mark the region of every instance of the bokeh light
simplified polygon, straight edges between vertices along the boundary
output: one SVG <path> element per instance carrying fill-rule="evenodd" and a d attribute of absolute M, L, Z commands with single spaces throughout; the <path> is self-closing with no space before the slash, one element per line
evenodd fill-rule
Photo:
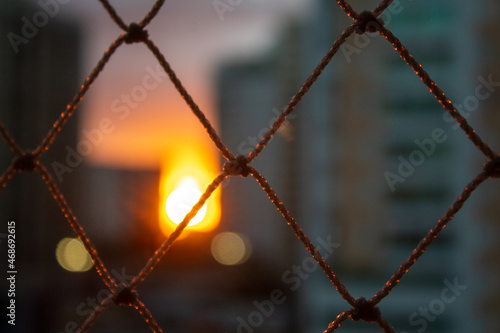
<path fill-rule="evenodd" d="M 65 269 L 72 272 L 84 272 L 89 270 L 93 265 L 91 258 L 80 239 L 76 238 L 63 238 L 58 244 L 56 248 L 56 257 L 59 264 Z"/>
<path fill-rule="evenodd" d="M 215 236 L 211 244 L 211 252 L 214 258 L 220 263 L 224 265 L 236 265 L 244 263 L 251 255 L 251 244 L 247 237 L 241 234 L 230 232 L 224 232 Z"/>

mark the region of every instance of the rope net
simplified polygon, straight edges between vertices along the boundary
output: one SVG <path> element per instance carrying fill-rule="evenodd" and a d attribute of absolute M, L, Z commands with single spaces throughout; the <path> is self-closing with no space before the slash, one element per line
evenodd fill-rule
<path fill-rule="evenodd" d="M 212 125 L 186 89 L 160 50 L 149 37 L 146 28 L 157 15 L 166 0 L 158 0 L 141 22 L 126 24 L 107 0 L 99 0 L 110 17 L 124 32 L 112 42 L 70 103 L 55 122 L 39 145 L 32 151 L 24 150 L 9 133 L 4 124 L 0 122 L 0 135 L 16 157 L 0 177 L 0 188 L 4 188 L 16 173 L 36 172 L 41 176 L 68 223 L 86 248 L 100 277 L 110 291 L 110 295 L 101 301 L 79 328 L 78 332 L 87 332 L 99 317 L 112 305 L 132 307 L 136 309 L 153 332 L 163 332 L 154 316 L 142 301 L 136 289 L 145 281 L 183 232 L 190 221 L 204 205 L 206 201 L 227 177 L 251 177 L 255 179 L 297 237 L 313 258 L 347 304 L 345 312 L 340 313 L 328 326 L 324 332 L 334 332 L 348 319 L 376 323 L 383 332 L 395 332 L 394 328 L 387 322 L 377 304 L 387 297 L 462 207 L 476 189 L 488 178 L 500 178 L 500 156 L 485 143 L 453 105 L 450 100 L 396 36 L 384 26 L 384 22 L 379 17 L 393 0 L 383 0 L 375 9 L 356 12 L 347 1 L 337 0 L 337 4 L 353 21 L 335 41 L 329 50 L 255 147 L 247 156 L 233 154 L 225 145 Z M 454 202 L 401 264 L 378 292 L 369 298 L 353 298 L 334 270 L 316 248 L 266 179 L 258 170 L 249 164 L 256 159 L 318 78 L 349 36 L 356 34 L 360 35 L 368 32 L 379 34 L 389 42 L 400 56 L 421 80 L 444 109 L 456 121 L 467 137 L 486 158 L 484 165 L 458 196 Z M 150 50 L 190 109 L 202 125 L 222 156 L 227 160 L 219 174 L 207 187 L 201 197 L 174 230 L 148 260 L 131 282 L 127 283 L 118 282 L 109 272 L 92 242 L 68 204 L 49 171 L 40 161 L 41 156 L 50 149 L 53 142 L 74 112 L 117 49 L 123 44 L 142 43 Z"/>

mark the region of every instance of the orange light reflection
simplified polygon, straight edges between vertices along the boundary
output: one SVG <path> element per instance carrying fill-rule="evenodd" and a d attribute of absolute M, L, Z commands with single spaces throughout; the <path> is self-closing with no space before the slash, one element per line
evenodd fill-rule
<path fill-rule="evenodd" d="M 162 163 L 160 182 L 160 198 L 159 213 L 160 227 L 163 233 L 167 236 L 174 230 L 184 217 L 179 217 L 180 211 L 184 216 L 198 200 L 200 195 L 204 192 L 207 186 L 216 178 L 218 169 L 218 164 L 212 151 L 202 145 L 191 142 L 185 142 L 165 153 L 166 158 Z M 184 232 L 191 231 L 207 232 L 212 230 L 218 225 L 220 218 L 220 189 L 217 189 L 206 202 L 206 203 L 196 216 L 190 222 Z M 183 197 L 186 192 L 191 194 L 192 198 L 184 199 L 180 206 L 174 207 L 176 201 L 179 197 L 179 192 Z M 167 200 L 170 200 L 167 208 Z M 186 186 L 190 186 L 188 191 Z"/>

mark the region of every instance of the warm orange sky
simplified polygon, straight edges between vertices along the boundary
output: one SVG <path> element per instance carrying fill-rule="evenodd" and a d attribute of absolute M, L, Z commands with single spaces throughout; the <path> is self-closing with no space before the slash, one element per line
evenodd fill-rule
<path fill-rule="evenodd" d="M 113 56 L 84 99 L 84 103 L 77 109 L 81 117 L 81 130 L 91 131 L 98 128 L 104 118 L 111 127 L 89 157 L 91 163 L 117 166 L 136 167 L 158 167 L 164 151 L 189 139 L 193 144 L 214 148 L 202 126 L 158 66 L 158 62 L 144 44 L 122 45 Z M 247 0 L 223 14 L 222 22 L 213 5 L 213 1 L 199 0 L 168 1 L 148 28 L 149 34 L 164 55 L 188 91 L 214 126 L 218 128 L 215 94 L 217 89 L 213 80 L 217 63 L 236 57 L 251 57 L 264 51 L 272 42 L 284 20 L 291 15 L 304 15 L 306 9 L 304 0 L 279 0 L 273 1 Z M 106 48 L 122 32 L 107 15 L 99 3 L 75 1 L 62 7 L 60 12 L 84 23 L 83 75 L 88 75 Z M 134 2 L 130 1 L 111 2 L 125 22 L 140 21 L 154 1 Z"/>

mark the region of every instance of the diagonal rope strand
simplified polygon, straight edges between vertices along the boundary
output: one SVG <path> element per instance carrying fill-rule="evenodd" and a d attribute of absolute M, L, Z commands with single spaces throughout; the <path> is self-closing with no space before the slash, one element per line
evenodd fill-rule
<path fill-rule="evenodd" d="M 223 143 L 208 119 L 184 87 L 179 79 L 155 44 L 149 39 L 145 43 L 157 59 L 167 74 L 177 90 L 195 115 L 203 125 L 209 136 L 223 156 L 228 160 L 234 159 L 233 155 Z"/>
<path fill-rule="evenodd" d="M 5 128 L 3 122 L 0 122 L 0 134 L 5 142 L 6 142 L 10 150 L 17 155 L 20 156 L 24 153 L 23 152 L 9 133 Z"/>
<path fill-rule="evenodd" d="M 353 9 L 347 1 L 343 0 L 337 0 L 338 5 L 340 6 L 342 10 L 344 10 L 347 15 L 353 19 L 356 20 L 359 18 L 359 13 L 358 13 L 355 11 Z"/>
<path fill-rule="evenodd" d="M 113 294 L 111 293 L 107 297 L 102 300 L 92 311 L 87 317 L 86 319 L 80 328 L 77 332 L 80 333 L 87 333 L 90 328 L 94 325 L 96 321 L 99 317 L 112 303 Z"/>
<path fill-rule="evenodd" d="M 73 213 L 48 171 L 42 165 L 38 164 L 37 166 L 37 170 L 41 175 L 53 197 L 59 206 L 61 211 L 80 240 L 82 241 L 94 264 L 98 273 L 101 277 L 103 281 L 112 291 L 116 286 L 113 280 L 101 260 L 95 247 L 87 236 L 84 230 L 79 223 Z"/>
<path fill-rule="evenodd" d="M 373 14 L 376 16 L 378 16 L 386 9 L 392 4 L 393 0 L 382 0 L 377 7 L 373 10 Z"/>
<path fill-rule="evenodd" d="M 152 315 L 148 308 L 139 300 L 137 300 L 137 301 L 134 305 L 134 306 L 145 320 L 146 322 L 149 326 L 152 332 L 157 333 L 163 333 L 162 329 L 160 327 L 155 319 Z"/>
<path fill-rule="evenodd" d="M 351 25 L 340 35 L 314 70 L 301 87 L 299 91 L 294 95 L 288 105 L 282 112 L 251 153 L 247 157 L 248 163 L 255 159 L 265 147 L 285 120 L 288 115 L 293 111 L 296 106 L 322 73 L 333 57 L 336 54 L 340 47 L 355 30 L 355 25 Z"/>
<path fill-rule="evenodd" d="M 0 194 L 6 185 L 7 181 L 9 181 L 12 177 L 16 171 L 13 165 L 12 163 L 8 168 L 0 177 Z"/>
<path fill-rule="evenodd" d="M 139 26 L 143 28 L 150 23 L 155 16 L 156 16 L 163 5 L 165 1 L 166 0 L 157 0 L 152 8 L 145 17 L 139 24 Z"/>
<path fill-rule="evenodd" d="M 383 317 L 380 317 L 377 322 L 379 326 L 382 330 L 383 332 L 388 333 L 395 333 L 394 328 L 391 326 L 389 324 Z"/>
<path fill-rule="evenodd" d="M 466 134 L 467 136 L 485 156 L 491 159 L 495 159 L 496 155 L 487 144 L 483 142 L 479 136 L 462 115 L 457 110 L 441 89 L 436 84 L 430 77 L 429 75 L 402 44 L 397 37 L 393 35 L 391 31 L 382 26 L 380 26 L 379 33 L 390 42 L 403 59 L 415 72 L 424 84 L 428 87 L 430 91 L 440 103 L 443 107 L 455 120 Z"/>
<path fill-rule="evenodd" d="M 133 280 L 130 285 L 130 289 L 135 289 L 139 284 L 143 282 L 178 238 L 189 223 L 193 217 L 195 217 L 198 212 L 204 205 L 206 201 L 222 182 L 227 178 L 226 174 L 222 173 L 214 179 L 212 183 L 208 185 L 205 191 L 202 195 L 199 200 L 185 216 L 182 222 L 179 223 L 175 229 L 150 258 L 143 269 L 141 271 Z"/>
<path fill-rule="evenodd" d="M 281 201 L 280 201 L 272 187 L 268 183 L 266 179 L 253 167 L 249 166 L 251 175 L 253 176 L 285 219 L 297 237 L 303 244 L 330 280 L 331 282 L 343 298 L 350 304 L 354 306 L 355 300 L 350 294 L 326 261 L 321 255 L 320 253 L 305 234 Z"/>
<path fill-rule="evenodd" d="M 478 175 L 465 187 L 463 191 L 453 204 L 448 209 L 444 216 L 438 220 L 436 224 L 420 242 L 407 259 L 400 266 L 382 289 L 375 295 L 369 301 L 375 304 L 379 303 L 382 299 L 386 297 L 399 282 L 403 276 L 404 276 L 417 260 L 426 250 L 431 243 L 435 240 L 438 235 L 454 217 L 455 215 L 462 207 L 467 200 L 480 184 L 488 178 L 488 177 L 484 171 Z"/>
<path fill-rule="evenodd" d="M 3 139 L 7 144 L 10 150 L 14 153 L 19 157 L 23 155 L 23 152 L 12 137 L 5 128 L 3 123 L 0 121 L 0 134 Z M 10 180 L 13 175 L 16 171 L 14 164 L 16 162 L 12 162 L 7 169 L 3 173 L 0 177 L 0 194 L 6 185 L 7 181 Z"/>
<path fill-rule="evenodd" d="M 330 323 L 328 327 L 324 332 L 325 333 L 333 333 L 336 329 L 342 325 L 342 323 L 350 317 L 354 311 L 354 309 L 350 309 L 350 310 L 345 311 L 337 316 L 335 320 L 331 323 Z"/>
<path fill-rule="evenodd" d="M 114 41 L 106 51 L 95 67 L 85 81 L 76 95 L 71 102 L 61 114 L 47 135 L 42 142 L 34 152 L 34 155 L 38 158 L 49 148 L 56 136 L 71 116 L 87 91 L 103 69 L 110 58 L 119 46 L 123 43 L 126 34 L 123 34 Z"/>
<path fill-rule="evenodd" d="M 117 13 L 113 6 L 110 4 L 108 0 L 99 0 L 102 4 L 112 19 L 122 30 L 127 31 L 128 31 L 128 27 Z"/>

